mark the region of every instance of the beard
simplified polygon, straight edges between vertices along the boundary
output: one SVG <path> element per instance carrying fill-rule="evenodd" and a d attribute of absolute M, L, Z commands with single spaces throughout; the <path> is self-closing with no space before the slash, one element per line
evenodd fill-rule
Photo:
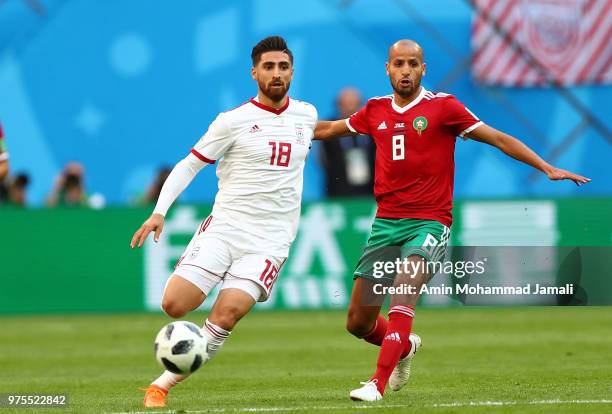
<path fill-rule="evenodd" d="M 410 98 L 415 92 L 419 90 L 420 86 L 420 80 L 417 82 L 412 82 L 409 87 L 402 87 L 400 84 L 401 79 L 394 84 L 392 80 L 391 83 L 393 89 L 397 94 L 403 98 Z"/>
<path fill-rule="evenodd" d="M 286 95 L 290 86 L 290 82 L 283 82 L 283 85 L 280 87 L 271 87 L 271 83 L 265 84 L 262 82 L 258 82 L 259 89 L 261 90 L 263 94 L 274 102 L 280 102 Z"/>

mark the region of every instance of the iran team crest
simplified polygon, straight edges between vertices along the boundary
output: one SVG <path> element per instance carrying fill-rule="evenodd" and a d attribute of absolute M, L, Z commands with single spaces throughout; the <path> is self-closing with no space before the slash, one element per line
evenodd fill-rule
<path fill-rule="evenodd" d="M 303 125 L 299 124 L 298 123 L 295 127 L 296 139 L 297 137 L 296 143 L 299 144 L 304 145 L 304 130 Z"/>
<path fill-rule="evenodd" d="M 582 42 L 581 29 L 581 19 L 582 13 L 581 0 L 523 0 L 522 7 L 525 18 L 523 26 L 524 44 L 528 47 L 532 55 L 544 66 L 555 73 L 559 73 L 569 62 L 577 56 Z"/>
<path fill-rule="evenodd" d="M 418 135 L 421 135 L 423 131 L 427 128 L 428 124 L 428 122 L 426 118 L 422 116 L 419 116 L 414 119 L 412 124 L 414 129 L 417 131 Z"/>
<path fill-rule="evenodd" d="M 196 245 L 192 250 L 189 255 L 190 260 L 191 259 L 195 259 L 199 254 L 200 250 L 201 249 L 199 245 Z"/>

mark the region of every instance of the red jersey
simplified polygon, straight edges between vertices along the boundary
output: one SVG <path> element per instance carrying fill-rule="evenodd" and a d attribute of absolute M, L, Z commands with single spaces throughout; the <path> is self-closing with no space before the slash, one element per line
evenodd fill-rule
<path fill-rule="evenodd" d="M 395 104 L 392 95 L 369 99 L 365 107 L 347 119 L 347 125 L 351 131 L 369 135 L 373 138 L 376 146 L 375 177 L 374 192 L 378 206 L 377 217 L 384 218 L 409 218 L 435 220 L 450 227 L 452 220 L 452 206 L 454 175 L 454 152 L 456 137 L 461 137 L 483 124 L 480 120 L 452 95 L 441 93 L 434 94 L 422 87 L 418 98 L 402 108 Z"/>

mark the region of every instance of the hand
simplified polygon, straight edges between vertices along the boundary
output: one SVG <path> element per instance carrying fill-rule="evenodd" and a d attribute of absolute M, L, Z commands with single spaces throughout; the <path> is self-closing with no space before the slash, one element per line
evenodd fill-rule
<path fill-rule="evenodd" d="M 148 235 L 150 232 L 154 231 L 154 241 L 157 242 L 162 231 L 164 224 L 164 216 L 160 214 L 152 214 L 150 218 L 146 220 L 143 224 L 134 234 L 131 241 L 130 245 L 132 249 L 137 246 L 141 248 Z"/>
<path fill-rule="evenodd" d="M 546 172 L 549 179 L 552 180 L 567 180 L 565 179 L 571 180 L 579 186 L 583 184 L 587 183 L 591 181 L 591 179 L 573 173 L 559 168 L 551 167 L 551 169 Z"/>

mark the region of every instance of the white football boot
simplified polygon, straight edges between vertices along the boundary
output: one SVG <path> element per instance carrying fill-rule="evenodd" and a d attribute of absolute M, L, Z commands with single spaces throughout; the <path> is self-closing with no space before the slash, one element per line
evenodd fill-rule
<path fill-rule="evenodd" d="M 362 387 L 351 391 L 349 395 L 350 399 L 356 401 L 364 401 L 371 402 L 381 400 L 383 397 L 378 390 L 376 384 L 377 380 L 369 380 L 371 381 L 361 382 L 359 383 L 362 384 Z"/>
<path fill-rule="evenodd" d="M 392 391 L 399 391 L 409 380 L 411 369 L 411 361 L 414 356 L 421 346 L 421 338 L 417 334 L 411 333 L 409 336 L 409 340 L 411 344 L 411 349 L 406 357 L 400 360 L 394 369 L 389 379 L 389 385 Z"/>

